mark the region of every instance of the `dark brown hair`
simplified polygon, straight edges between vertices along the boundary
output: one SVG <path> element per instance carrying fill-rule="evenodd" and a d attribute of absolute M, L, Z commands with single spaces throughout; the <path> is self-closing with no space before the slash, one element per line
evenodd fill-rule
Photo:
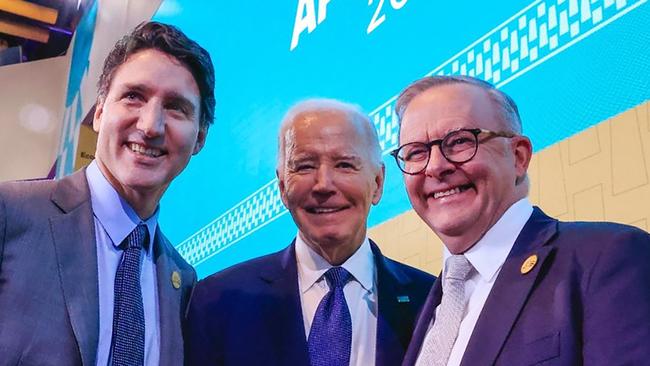
<path fill-rule="evenodd" d="M 144 22 L 139 25 L 130 33 L 117 42 L 107 57 L 98 84 L 98 98 L 103 101 L 108 93 L 116 70 L 134 54 L 147 49 L 154 49 L 162 52 L 176 59 L 190 71 L 196 82 L 201 96 L 200 109 L 200 127 L 206 129 L 212 124 L 214 117 L 215 100 L 214 93 L 214 86 L 215 82 L 214 69 L 209 53 L 197 43 L 189 38 L 176 27 L 158 22 Z"/>

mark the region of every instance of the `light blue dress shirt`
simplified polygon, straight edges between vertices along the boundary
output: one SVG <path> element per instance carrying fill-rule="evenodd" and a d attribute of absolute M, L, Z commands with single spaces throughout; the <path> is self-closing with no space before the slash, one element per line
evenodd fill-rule
<path fill-rule="evenodd" d="M 106 179 L 98 168 L 97 164 L 94 160 L 86 169 L 86 175 L 89 186 L 94 217 L 98 268 L 99 310 L 99 339 L 97 351 L 97 366 L 103 366 L 110 365 L 113 318 L 114 292 L 114 282 L 117 268 L 122 258 L 123 251 L 118 248 L 120 244 L 140 222 L 144 222 L 148 228 L 149 240 L 147 247 L 143 252 L 141 266 L 141 281 L 144 311 L 145 329 L 145 351 L 144 360 L 145 365 L 158 365 L 160 354 L 160 340 L 158 294 L 155 266 L 153 260 L 153 239 L 156 231 L 158 210 L 147 220 L 141 220 L 130 205 L 122 198 Z"/>

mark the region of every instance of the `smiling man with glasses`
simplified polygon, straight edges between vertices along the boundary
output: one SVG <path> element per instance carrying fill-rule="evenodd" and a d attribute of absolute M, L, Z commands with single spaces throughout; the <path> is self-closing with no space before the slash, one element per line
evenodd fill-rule
<path fill-rule="evenodd" d="M 509 96 L 483 80 L 460 76 L 434 76 L 418 80 L 405 89 L 398 99 L 396 108 L 400 123 L 400 146 L 391 153 L 403 173 L 408 196 L 414 209 L 422 219 L 441 239 L 444 245 L 444 269 L 431 292 L 417 323 L 404 365 L 519 365 L 546 362 L 555 365 L 644 364 L 650 357 L 647 341 L 650 334 L 650 236 L 642 230 L 620 224 L 561 222 L 546 215 L 527 201 L 529 183 L 526 172 L 532 155 L 532 143 L 523 133 L 517 105 Z"/>

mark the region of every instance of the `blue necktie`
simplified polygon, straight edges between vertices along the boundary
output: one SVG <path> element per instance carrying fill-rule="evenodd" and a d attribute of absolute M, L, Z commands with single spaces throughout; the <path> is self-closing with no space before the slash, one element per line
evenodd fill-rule
<path fill-rule="evenodd" d="M 114 288 L 114 303 L 111 359 L 113 366 L 135 366 L 144 364 L 144 348 L 145 328 L 143 302 L 140 281 L 140 260 L 143 246 L 148 237 L 147 227 L 142 222 L 130 233 L 120 246 L 124 251 L 123 256 L 116 273 Z"/>
<path fill-rule="evenodd" d="M 309 353 L 312 366 L 348 366 L 350 361 L 352 334 L 352 325 L 350 313 L 344 295 L 343 288 L 352 275 L 341 267 L 332 267 L 324 275 L 329 285 L 330 290 L 322 299 L 316 311 L 309 335 L 308 342 Z"/>

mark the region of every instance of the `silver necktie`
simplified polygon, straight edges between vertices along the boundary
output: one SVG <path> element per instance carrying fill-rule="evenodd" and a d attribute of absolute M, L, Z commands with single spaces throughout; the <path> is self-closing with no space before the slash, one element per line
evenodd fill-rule
<path fill-rule="evenodd" d="M 447 364 L 453 346 L 457 337 L 465 306 L 464 282 L 472 269 L 472 266 L 464 255 L 453 255 L 448 258 L 448 267 L 446 271 L 442 285 L 443 293 L 440 305 L 434 323 L 429 329 L 423 342 L 421 350 L 415 366 L 443 366 Z"/>

